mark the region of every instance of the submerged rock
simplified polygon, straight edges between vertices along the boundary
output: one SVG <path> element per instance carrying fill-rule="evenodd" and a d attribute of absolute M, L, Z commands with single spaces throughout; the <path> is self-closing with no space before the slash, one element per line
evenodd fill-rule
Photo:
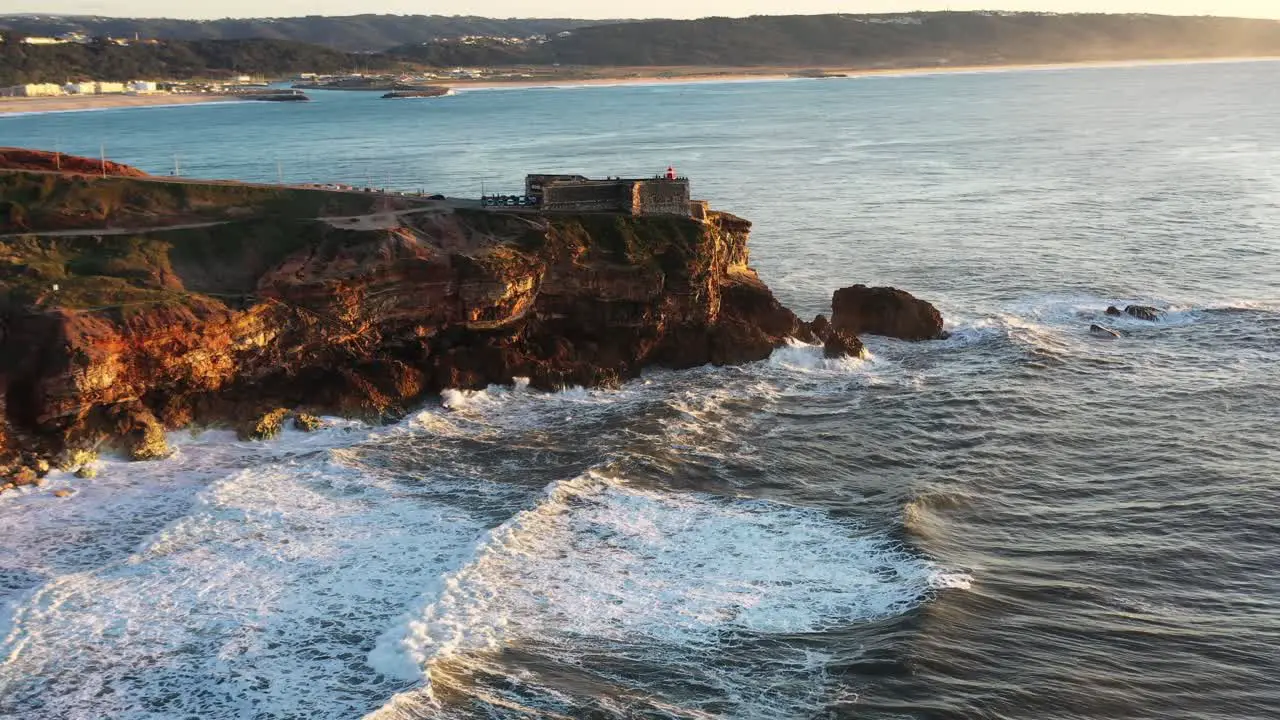
<path fill-rule="evenodd" d="M 864 352 L 864 345 L 857 337 L 838 330 L 831 330 L 824 343 L 824 357 L 830 359 L 846 357 L 861 357 Z"/>
<path fill-rule="evenodd" d="M 934 306 L 899 289 L 888 287 L 868 287 L 864 285 L 855 285 L 837 290 L 833 295 L 831 325 L 834 330 L 852 335 L 871 334 L 907 340 L 926 340 L 943 338 L 943 318 Z"/>
<path fill-rule="evenodd" d="M 39 477 L 37 473 L 33 468 L 27 467 L 19 467 L 10 479 L 10 481 L 13 485 L 18 486 L 34 485 L 39 481 Z"/>
<path fill-rule="evenodd" d="M 323 428 L 323 421 L 314 415 L 304 413 L 300 413 L 294 416 L 293 423 L 295 429 L 305 432 L 313 432 Z"/>
<path fill-rule="evenodd" d="M 1129 315 L 1135 318 L 1147 321 L 1157 321 L 1161 316 L 1161 311 L 1151 306 L 1130 305 L 1125 308 L 1124 312 Z"/>
<path fill-rule="evenodd" d="M 244 424 L 237 429 L 237 435 L 242 440 L 268 440 L 277 437 L 281 431 L 284 423 L 290 414 L 288 410 L 283 408 L 277 408 L 260 415 L 248 423 Z"/>
<path fill-rule="evenodd" d="M 1095 324 L 1091 324 L 1089 329 L 1091 333 L 1111 338 L 1118 338 L 1122 336 L 1118 331 Z"/>
<path fill-rule="evenodd" d="M 84 430 L 76 439 L 109 440 L 121 446 L 132 460 L 153 460 L 167 458 L 173 453 L 168 445 L 164 427 L 149 408 L 137 400 L 118 403 L 104 407 L 85 407 L 86 421 L 83 426 Z M 102 419 L 98 421 L 99 414 Z"/>
<path fill-rule="evenodd" d="M 1105 314 L 1109 316 L 1121 316 L 1123 313 L 1118 307 L 1114 306 L 1110 306 L 1106 309 Z"/>
<path fill-rule="evenodd" d="M 86 466 L 90 466 L 98 460 L 98 455 L 96 452 L 82 448 L 68 448 L 61 453 L 57 460 L 57 467 L 66 472 L 74 472 Z"/>
<path fill-rule="evenodd" d="M 132 460 L 155 460 L 167 458 L 172 454 L 172 449 L 168 446 L 163 427 L 153 421 L 144 425 L 140 433 L 133 434 L 129 439 L 128 453 Z"/>

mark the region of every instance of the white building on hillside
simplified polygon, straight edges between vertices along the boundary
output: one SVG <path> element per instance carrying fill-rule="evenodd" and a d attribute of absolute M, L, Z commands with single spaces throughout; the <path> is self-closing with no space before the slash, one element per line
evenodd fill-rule
<path fill-rule="evenodd" d="M 125 92 L 125 88 L 124 83 L 116 82 L 98 82 L 96 85 L 97 94 L 113 94 Z"/>
<path fill-rule="evenodd" d="M 134 94 L 148 94 L 157 92 L 157 83 L 150 81 L 134 81 L 127 84 L 127 92 Z"/>
<path fill-rule="evenodd" d="M 51 83 L 45 83 L 43 84 L 28 84 L 9 87 L 0 92 L 2 95 L 14 97 L 39 97 L 56 96 L 64 94 L 62 86 Z"/>
<path fill-rule="evenodd" d="M 89 95 L 96 94 L 97 90 L 96 82 L 78 82 L 76 83 L 69 83 L 63 86 L 63 90 L 68 94 L 83 95 Z"/>

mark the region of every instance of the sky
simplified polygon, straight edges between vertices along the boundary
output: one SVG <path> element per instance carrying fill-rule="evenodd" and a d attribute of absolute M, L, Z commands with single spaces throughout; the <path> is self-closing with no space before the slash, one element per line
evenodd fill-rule
<path fill-rule="evenodd" d="M 1273 18 L 1280 19 L 1280 0 L 954 0 L 941 2 L 926 0 L 685 0 L 618 0 L 606 3 L 590 0 L 442 0 L 428 5 L 415 0 L 189 0 L 175 5 L 171 0 L 0 0 L 0 13 L 85 14 L 113 16 L 205 18 L 359 14 L 370 13 L 469 15 L 504 17 L 644 18 L 651 17 L 685 18 L 718 15 L 849 13 L 900 12 L 912 10 L 966 10 L 987 9 L 1066 12 L 1142 12 L 1176 15 L 1208 15 Z"/>

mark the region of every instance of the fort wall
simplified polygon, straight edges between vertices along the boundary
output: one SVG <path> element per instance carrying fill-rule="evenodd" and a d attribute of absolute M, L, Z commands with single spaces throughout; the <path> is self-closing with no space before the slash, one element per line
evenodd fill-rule
<path fill-rule="evenodd" d="M 564 174 L 530 174 L 526 176 L 525 193 L 528 196 L 541 198 L 546 186 L 558 182 L 590 182 L 585 176 Z"/>
<path fill-rule="evenodd" d="M 690 187 L 687 179 L 679 179 L 673 180 L 661 179 L 653 180 L 637 181 L 633 187 L 632 212 L 637 215 L 671 215 L 690 216 Z"/>
<path fill-rule="evenodd" d="M 542 188 L 542 208 L 547 211 L 600 212 L 617 212 L 634 214 L 631 184 L 617 181 L 588 181 L 586 182 L 564 182 L 549 184 Z"/>
<path fill-rule="evenodd" d="M 615 212 L 633 215 L 675 215 L 689 217 L 692 213 L 689 181 L 684 178 L 623 179 L 593 180 L 575 176 L 530 175 L 526 180 L 526 192 L 529 197 L 537 198 L 543 210 L 567 212 Z"/>

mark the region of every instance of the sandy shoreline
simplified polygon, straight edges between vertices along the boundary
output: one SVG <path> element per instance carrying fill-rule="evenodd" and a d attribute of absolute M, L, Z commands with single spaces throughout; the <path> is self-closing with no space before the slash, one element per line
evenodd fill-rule
<path fill-rule="evenodd" d="M 36 113 L 62 112 L 119 108 L 170 106 L 202 103 L 235 101 L 241 98 L 221 95 L 167 94 L 155 94 L 151 95 L 100 95 L 17 98 L 0 98 L 0 116 Z"/>
<path fill-rule="evenodd" d="M 458 90 L 481 89 L 519 89 L 560 87 L 683 84 L 817 79 L 796 74 L 813 68 L 701 68 L 687 67 L 678 69 L 666 68 L 613 68 L 619 75 L 572 79 L 551 78 L 535 80 L 496 80 L 452 81 L 440 83 Z M 1223 64 L 1280 60 L 1280 57 L 1242 57 L 1234 58 L 1176 59 L 1119 61 L 1091 61 L 1063 63 L 911 67 L 895 68 L 856 68 L 823 67 L 823 72 L 852 78 L 1012 72 L 1090 68 L 1114 68 L 1204 64 Z"/>
<path fill-rule="evenodd" d="M 694 84 L 812 79 L 796 74 L 812 68 L 763 67 L 759 68 L 657 67 L 622 67 L 603 70 L 601 75 L 592 77 L 501 80 L 452 81 L 439 83 L 459 91 L 477 90 L 636 85 Z M 1280 60 L 1273 57 L 1223 58 L 1077 62 L 1071 63 L 883 68 L 851 68 L 823 67 L 824 72 L 849 78 L 884 77 L 1037 71 L 1082 68 L 1114 68 L 1201 64 L 1220 64 Z M 173 106 L 201 103 L 239 101 L 243 98 L 223 95 L 157 95 L 104 95 L 28 98 L 0 98 L 0 117 L 27 114 L 124 108 Z"/>

